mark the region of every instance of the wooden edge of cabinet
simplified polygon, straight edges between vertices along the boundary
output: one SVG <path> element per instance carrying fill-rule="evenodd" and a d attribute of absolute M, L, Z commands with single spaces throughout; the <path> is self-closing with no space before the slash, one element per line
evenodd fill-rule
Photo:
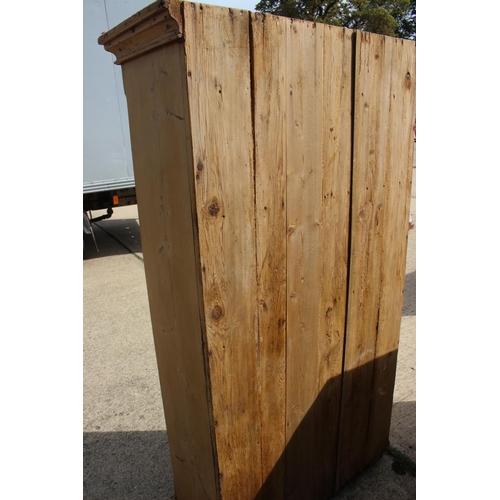
<path fill-rule="evenodd" d="M 98 43 L 104 46 L 105 50 L 112 53 L 116 56 L 115 64 L 121 64 L 144 53 L 182 38 L 183 25 L 180 0 L 157 0 L 156 2 L 146 7 L 99 37 Z"/>

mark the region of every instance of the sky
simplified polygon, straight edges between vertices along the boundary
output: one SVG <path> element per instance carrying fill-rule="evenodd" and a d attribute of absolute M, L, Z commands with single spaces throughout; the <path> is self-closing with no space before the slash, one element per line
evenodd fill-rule
<path fill-rule="evenodd" d="M 254 11 L 256 10 L 255 7 L 260 0 L 210 0 L 206 1 L 199 2 L 201 3 L 210 4 L 223 7 L 227 7 L 240 9 Z"/>

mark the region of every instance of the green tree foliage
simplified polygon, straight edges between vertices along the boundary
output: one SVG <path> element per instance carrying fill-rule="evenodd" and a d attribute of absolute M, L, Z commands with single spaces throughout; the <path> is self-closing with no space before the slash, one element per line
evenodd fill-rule
<path fill-rule="evenodd" d="M 416 31 L 416 0 L 262 0 L 255 6 L 256 10 L 266 13 L 335 25 L 387 35 L 404 38 L 415 39 Z"/>

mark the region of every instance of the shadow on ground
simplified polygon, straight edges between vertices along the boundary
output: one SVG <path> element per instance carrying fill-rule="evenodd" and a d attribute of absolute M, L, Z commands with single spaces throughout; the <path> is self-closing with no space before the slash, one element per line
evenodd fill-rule
<path fill-rule="evenodd" d="M 403 303 L 403 307 L 402 316 L 416 316 L 416 271 L 412 271 L 414 272 L 407 273 L 405 277 L 404 294 Z"/>
<path fill-rule="evenodd" d="M 83 437 L 84 461 L 84 477 L 83 496 L 84 500 L 130 500 L 158 499 L 173 500 L 175 496 L 170 456 L 166 431 L 132 431 L 130 432 L 86 432 Z M 400 500 L 411 500 L 416 498 L 416 485 L 415 470 L 411 463 L 414 445 L 408 443 L 415 443 L 414 431 L 415 425 L 415 402 L 402 402 L 393 404 L 390 449 L 383 454 L 380 459 L 360 472 L 344 485 L 340 489 L 330 500 L 382 500 L 393 498 Z M 307 467 L 304 450 L 300 450 L 300 443 L 317 433 L 310 424 L 315 421 L 314 414 L 318 410 L 317 406 L 301 425 L 298 433 L 292 439 L 290 452 L 298 453 L 301 458 L 296 463 L 299 468 Z M 322 449 L 318 449 L 316 455 L 307 457 L 318 465 L 327 457 L 321 455 Z M 295 495 L 295 489 L 288 498 L 298 498 L 310 500 L 315 497 Z M 274 481 L 279 465 L 271 474 L 267 481 Z M 401 453 L 391 453 L 392 448 Z M 320 446 L 330 450 L 330 446 Z M 297 490 L 303 489 L 299 484 Z"/>
<path fill-rule="evenodd" d="M 395 402 L 392 411 L 391 420 L 390 445 L 406 455 L 412 460 L 416 460 L 416 401 Z"/>
<path fill-rule="evenodd" d="M 174 491 L 170 458 L 166 431 L 140 431 L 135 432 L 85 432 L 83 438 L 84 479 L 83 488 L 83 499 L 88 500 L 115 500 L 174 499 Z"/>
<path fill-rule="evenodd" d="M 95 238 L 95 244 L 91 235 L 84 235 L 84 247 L 83 256 L 84 260 L 127 254 L 131 253 L 142 254 L 142 247 L 140 233 L 140 227 L 136 219 L 109 219 L 93 224 L 92 226 Z"/>

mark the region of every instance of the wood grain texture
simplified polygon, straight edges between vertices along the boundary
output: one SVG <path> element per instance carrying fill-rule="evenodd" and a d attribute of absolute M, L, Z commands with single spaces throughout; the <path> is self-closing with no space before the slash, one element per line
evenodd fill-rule
<path fill-rule="evenodd" d="M 389 209 L 380 212 L 387 230 L 383 240 L 378 334 L 376 341 L 376 355 L 377 361 L 373 375 L 373 392 L 378 395 L 371 402 L 368 452 L 373 456 L 381 455 L 387 446 L 393 400 L 393 391 L 395 379 L 404 288 L 412 170 L 413 125 L 415 121 L 415 44 L 409 41 L 386 38 L 386 45 L 390 45 L 391 66 L 389 94 L 391 101 L 386 119 L 389 139 L 387 143 L 387 168 L 384 181 L 389 188 L 385 193 L 384 205 Z"/>
<path fill-rule="evenodd" d="M 350 194 L 351 150 L 351 60 L 352 31 L 257 14 L 252 17 L 254 78 L 254 115 L 256 159 L 256 196 L 260 350 L 263 445 L 263 498 L 320 498 L 334 491 L 346 305 Z M 286 417 L 286 428 L 280 427 L 282 417 Z M 279 323 L 283 313 L 288 320 Z"/>
<path fill-rule="evenodd" d="M 325 498 L 334 491 L 337 462 L 338 432 L 340 413 L 347 296 L 348 255 L 349 243 L 352 129 L 346 125 L 352 123 L 352 31 L 329 26 L 325 26 L 323 50 L 323 149 L 321 205 L 321 274 L 319 284 L 321 296 L 320 303 L 320 319 L 318 355 L 318 381 L 321 391 L 315 406 L 316 437 L 315 446 L 318 451 L 315 465 L 316 483 L 314 488 L 319 498 Z"/>
<path fill-rule="evenodd" d="M 287 152 L 287 217 L 288 221 L 287 266 L 288 308 L 287 333 L 287 402 L 286 498 L 323 498 L 334 491 L 346 306 L 351 164 L 351 31 L 309 23 L 293 21 L 289 25 L 288 53 Z"/>
<path fill-rule="evenodd" d="M 140 58 L 134 59 L 122 66 L 125 91 L 127 95 L 138 206 L 141 225 L 141 236 L 153 331 L 177 497 L 179 499 L 216 499 L 215 467 L 212 450 L 211 423 L 206 390 L 205 363 L 203 352 L 203 310 L 199 298 L 199 259 L 192 219 L 192 158 L 189 137 L 190 126 L 188 113 L 184 55 L 182 44 L 173 44 Z"/>
<path fill-rule="evenodd" d="M 221 499 L 254 498 L 261 488 L 261 419 L 259 382 L 257 287 L 254 200 L 254 172 L 250 61 L 249 12 L 202 5 L 184 3 L 185 42 L 192 134 L 197 217 L 205 309 L 212 403 Z"/>
<path fill-rule="evenodd" d="M 406 239 L 408 226 L 411 174 L 412 127 L 414 120 L 414 78 L 415 70 L 414 43 L 362 32 L 357 32 L 356 46 L 352 222 L 351 220 L 352 241 L 349 284 L 349 298 L 344 371 L 344 382 L 340 433 L 338 487 L 371 462 L 377 459 L 388 445 L 388 441 L 405 271 Z"/>
<path fill-rule="evenodd" d="M 287 19 L 280 17 L 251 14 L 253 65 L 253 84 L 255 144 L 256 237 L 259 311 L 259 337 L 262 439 L 262 476 L 264 484 L 261 499 L 277 500 L 284 498 L 285 472 L 284 460 L 280 460 L 285 451 L 286 303 L 286 206 L 286 122 L 287 30 Z"/>
<path fill-rule="evenodd" d="M 324 499 L 385 451 L 388 439 L 401 314 L 408 223 L 415 109 L 415 43 L 319 24 L 236 10 L 184 2 L 174 17 L 183 28 L 183 39 L 144 53 L 122 65 L 128 102 L 141 231 L 152 320 L 178 499 Z M 147 8 L 141 22 L 146 22 L 155 7 Z M 136 41 L 150 43 L 140 29 Z M 119 29 L 130 35 L 127 22 Z"/>
<path fill-rule="evenodd" d="M 313 496 L 316 456 L 315 419 L 305 417 L 312 407 L 321 389 L 318 378 L 320 341 L 319 334 L 321 321 L 320 316 L 321 291 L 319 285 L 321 278 L 321 244 L 323 101 L 323 34 L 324 26 L 291 19 L 288 25 L 288 84 L 289 94 L 287 98 L 287 242 L 287 329 L 286 436 L 287 440 L 286 461 L 286 498 L 303 498 L 308 491 Z"/>

